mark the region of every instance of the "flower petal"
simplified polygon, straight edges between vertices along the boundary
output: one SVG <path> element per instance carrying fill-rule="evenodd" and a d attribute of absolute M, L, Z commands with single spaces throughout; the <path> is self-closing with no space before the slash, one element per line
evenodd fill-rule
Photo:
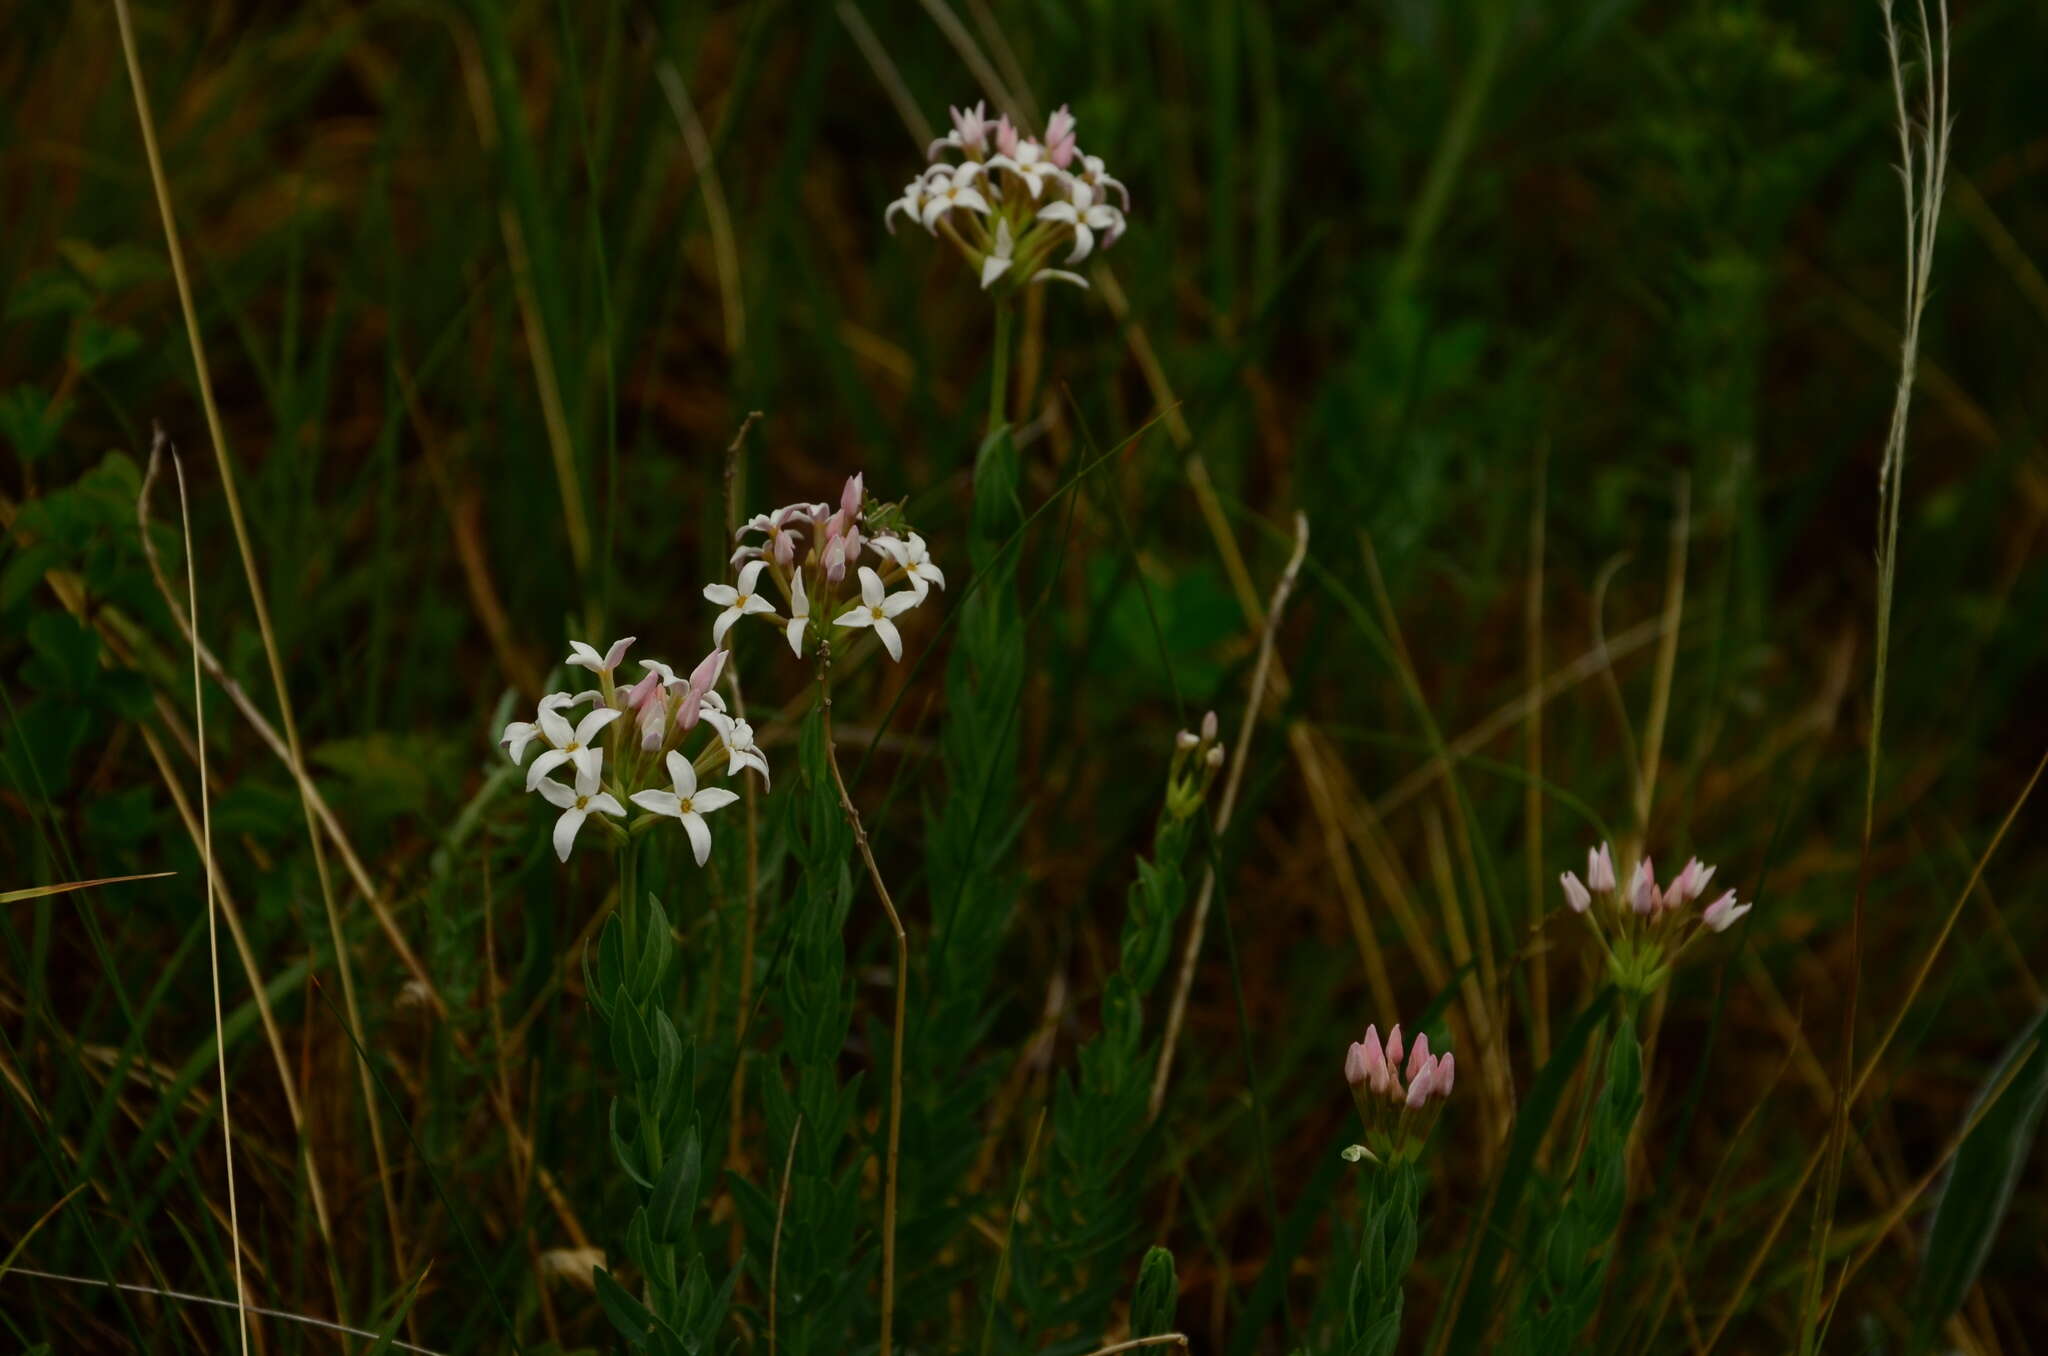
<path fill-rule="evenodd" d="M 576 837 L 587 815 L 587 810 L 571 806 L 558 819 L 552 832 L 552 843 L 559 860 L 565 863 L 568 859 Z"/>
<path fill-rule="evenodd" d="M 704 865 L 708 858 L 711 846 L 711 832 L 701 815 L 693 811 L 680 814 L 680 820 L 690 839 L 695 859 L 699 866 Z"/>
<path fill-rule="evenodd" d="M 883 618 L 874 620 L 873 627 L 893 660 L 900 663 L 902 655 L 902 643 L 900 634 L 893 621 Z"/>

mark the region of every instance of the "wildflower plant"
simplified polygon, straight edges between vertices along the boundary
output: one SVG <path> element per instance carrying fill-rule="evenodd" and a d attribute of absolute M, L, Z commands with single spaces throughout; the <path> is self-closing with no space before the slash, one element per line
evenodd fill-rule
<path fill-rule="evenodd" d="M 1365 1199 L 1358 1254 L 1346 1303 L 1342 1351 L 1345 1356 L 1386 1356 L 1394 1350 L 1400 1336 L 1404 1276 L 1416 1253 L 1422 1178 L 1416 1163 L 1455 1084 L 1456 1062 L 1453 1052 L 1433 1053 L 1426 1033 L 1419 1030 L 1407 1044 L 1397 1023 L 1382 1042 L 1375 1026 L 1368 1026 L 1364 1039 L 1349 1046 L 1343 1069 L 1364 1129 L 1364 1142 L 1344 1150 L 1346 1160 L 1370 1164 L 1363 1182 Z"/>
<path fill-rule="evenodd" d="M 1080 265 L 1098 248 L 1111 248 L 1123 233 L 1130 200 L 1126 186 L 1106 170 L 1103 160 L 1079 149 L 1076 119 L 1064 104 L 1048 121 L 1042 138 L 1022 133 L 1007 115 L 989 120 L 984 102 L 951 110 L 952 130 L 931 144 L 927 157 L 935 162 L 908 183 L 884 213 L 885 225 L 893 232 L 899 214 L 954 244 L 975 272 L 983 289 L 1011 293 L 1033 284 L 1056 280 L 1087 287 L 1086 279 L 1062 265 Z"/>
<path fill-rule="evenodd" d="M 1735 890 L 1726 890 L 1701 910 L 1692 908 L 1706 891 L 1716 869 L 1692 857 L 1662 890 L 1657 886 L 1651 859 L 1646 855 L 1629 870 L 1627 890 L 1621 890 L 1608 844 L 1589 849 L 1586 878 L 1567 870 L 1559 877 L 1569 908 L 1586 921 L 1607 957 L 1609 975 L 1619 990 L 1637 1000 L 1661 989 L 1674 965 L 1701 937 L 1724 931 L 1753 907 L 1737 902 Z"/>

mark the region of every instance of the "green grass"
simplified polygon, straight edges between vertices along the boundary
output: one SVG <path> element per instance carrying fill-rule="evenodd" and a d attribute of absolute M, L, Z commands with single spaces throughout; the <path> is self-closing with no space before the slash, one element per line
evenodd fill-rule
<path fill-rule="evenodd" d="M 1505 1340 L 1587 1145 L 1614 1039 L 1602 970 L 1554 885 L 1599 833 L 1646 842 L 1666 871 L 1697 851 L 1756 911 L 1689 957 L 1641 1019 L 1644 1082 L 1622 1214 L 1584 1341 L 1589 1350 L 2025 1350 L 2048 1318 L 2037 1284 L 2047 837 L 2027 788 L 2048 743 L 2048 482 L 2039 7 L 1993 0 L 1954 15 L 1954 141 L 1898 498 L 1879 749 L 1870 750 L 1880 591 L 1878 474 L 1897 380 L 1905 248 L 1882 17 L 1877 5 L 1315 6 L 1293 3 L 858 3 L 884 71 L 834 6 L 376 3 L 339 12 L 191 10 L 144 2 L 135 26 L 208 365 L 306 762 L 350 849 L 326 841 L 334 935 L 294 776 L 211 679 L 204 721 L 217 867 L 257 964 L 222 941 L 223 1045 L 213 1026 L 201 854 L 178 809 L 198 791 L 189 649 L 153 581 L 135 516 L 154 420 L 184 455 L 203 637 L 267 723 L 284 728 L 212 445 L 111 6 L 38 6 L 9 21 L 0 170 L 0 1005 L 0 1332 L 57 1350 L 237 1350 L 234 1311 L 26 1272 L 233 1298 L 214 1055 L 226 1049 L 244 1272 L 252 1303 L 438 1351 L 604 1349 L 618 1340 L 574 1250 L 599 1248 L 639 1302 L 626 1232 L 647 1192 L 619 1169 L 606 1113 L 633 1090 L 585 985 L 614 878 L 600 852 L 560 865 L 494 742 L 582 638 L 694 663 L 725 562 L 727 445 L 758 409 L 735 464 L 739 511 L 833 496 L 850 471 L 905 509 L 948 573 L 898 666 L 857 660 L 835 679 L 839 760 L 910 939 L 894 1349 L 1082 1353 L 1122 1337 L 1146 1246 L 1174 1252 L 1180 1329 L 1201 1352 L 1335 1351 L 1368 1193 L 1334 1152 L 1359 1134 L 1338 1067 L 1366 1023 L 1421 1018 L 1458 1047 L 1459 1085 L 1425 1158 L 1401 1351 L 1479 1352 Z M 809 679 L 755 641 L 740 674 L 775 772 L 753 847 L 729 824 L 707 869 L 650 838 L 638 876 L 674 922 L 675 960 L 654 1000 L 691 1050 L 701 1204 L 672 1245 L 734 1289 L 714 1341 L 765 1353 L 773 1271 L 778 1352 L 873 1350 L 881 1331 L 883 1158 L 890 1130 L 893 935 L 799 741 Z M 928 121 L 981 93 L 958 36 L 1040 117 L 1064 101 L 1135 198 L 1107 277 L 1018 307 L 1008 440 L 989 453 L 991 309 L 950 247 L 880 216 L 923 159 L 889 86 Z M 1175 732 L 1215 706 L 1232 753 L 1297 509 L 1311 530 L 1229 823 L 1198 834 L 1136 1049 L 1102 1037 Z M 1130 1128 L 1080 1089 L 1151 1078 L 1202 876 L 1216 891 L 1160 1115 Z M 265 1352 L 334 1350 L 334 1333 L 257 1315 Z M 187 563 L 161 486 L 148 530 L 170 578 Z M 1683 609 L 1667 635 L 1673 517 L 1686 506 Z M 1636 780 L 1658 700 L 1669 711 L 1642 824 Z M 1108 1163 L 1116 1190 L 1093 1215 L 1065 1193 Z M 351 1042 L 336 945 L 350 960 L 369 1078 Z M 176 875 L 17 898 L 32 887 L 156 872 Z M 1082 1050 L 1123 1051 L 1084 1084 Z"/>

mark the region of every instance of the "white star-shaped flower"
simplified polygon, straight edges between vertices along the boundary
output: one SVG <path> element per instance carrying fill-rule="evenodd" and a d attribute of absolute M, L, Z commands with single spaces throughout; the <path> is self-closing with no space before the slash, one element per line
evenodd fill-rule
<path fill-rule="evenodd" d="M 992 210 L 988 201 L 973 184 L 982 166 L 978 163 L 969 162 L 949 170 L 944 166 L 933 167 L 936 172 L 928 175 L 925 191 L 926 197 L 920 212 L 920 221 L 935 234 L 938 220 L 956 208 L 977 212 L 985 216 Z"/>
<path fill-rule="evenodd" d="M 1076 243 L 1065 262 L 1078 263 L 1093 250 L 1096 231 L 1102 231 L 1104 248 L 1112 244 L 1124 228 L 1123 215 L 1109 204 L 1095 204 L 1093 190 L 1085 183 L 1077 182 L 1072 185 L 1073 200 L 1052 202 L 1039 210 L 1039 220 L 1062 222 L 1072 226 Z"/>
<path fill-rule="evenodd" d="M 646 790 L 632 794 L 632 802 L 651 813 L 678 818 L 690 838 L 696 862 L 701 866 L 707 861 L 711 845 L 711 834 L 703 816 L 738 800 L 736 793 L 720 788 L 699 789 L 693 764 L 677 752 L 671 751 L 665 759 L 674 790 Z"/>
<path fill-rule="evenodd" d="M 552 842 L 559 860 L 566 862 L 579 831 L 590 814 L 597 812 L 621 818 L 626 813 L 615 797 L 601 789 L 601 750 L 595 750 L 599 756 L 587 765 L 578 763 L 574 787 L 552 780 L 543 781 L 537 786 L 543 798 L 563 811 L 553 830 Z"/>
<path fill-rule="evenodd" d="M 1063 171 L 1047 157 L 1044 147 L 1035 140 L 1019 141 L 1014 154 L 999 154 L 988 159 L 985 163 L 987 170 L 1005 169 L 1023 181 L 1034 199 L 1040 198 L 1046 182 L 1059 182 L 1067 177 Z"/>
<path fill-rule="evenodd" d="M 624 713 L 615 707 L 600 707 L 592 711 L 573 728 L 559 710 L 544 703 L 537 720 L 541 737 L 550 745 L 527 770 L 526 789 L 532 791 L 538 787 L 547 773 L 564 762 L 574 762 L 580 777 L 586 769 L 594 776 L 602 761 L 602 749 L 594 743 L 597 734 Z"/>
<path fill-rule="evenodd" d="M 718 732 L 720 741 L 728 756 L 727 777 L 733 776 L 743 767 L 752 767 L 762 775 L 765 783 L 769 778 L 769 769 L 765 755 L 756 744 L 751 724 L 743 719 L 735 719 L 722 712 L 706 710 L 703 714 L 703 720 Z"/>
<path fill-rule="evenodd" d="M 920 595 L 910 590 L 886 595 L 880 577 L 873 569 L 863 566 L 859 571 L 862 600 L 835 619 L 835 626 L 873 627 L 892 659 L 900 662 L 902 655 L 901 635 L 892 619 L 919 604 Z"/>
<path fill-rule="evenodd" d="M 626 651 L 634 642 L 636 638 L 630 636 L 614 642 L 606 653 L 601 654 L 593 647 L 582 641 L 571 641 L 572 654 L 565 661 L 568 665 L 583 667 L 599 674 L 609 673 L 616 669 L 623 658 Z"/>
<path fill-rule="evenodd" d="M 520 763 L 528 746 L 537 738 L 546 739 L 542 726 L 537 719 L 533 722 L 513 721 L 504 726 L 500 742 L 515 765 Z M 554 693 L 544 696 L 539 703 L 539 711 L 544 712 L 567 709 L 598 696 L 594 691 L 580 694 Z"/>
<path fill-rule="evenodd" d="M 890 537 L 873 540 L 874 548 L 901 567 L 920 601 L 926 596 L 932 584 L 936 584 L 943 590 L 946 586 L 942 571 L 930 561 L 927 546 L 921 535 L 912 532 L 907 540 Z"/>
<path fill-rule="evenodd" d="M 905 186 L 902 195 L 890 203 L 885 211 L 885 228 L 893 235 L 895 215 L 900 212 L 914 221 L 921 221 L 923 209 L 927 200 L 926 179 L 921 174 Z"/>
<path fill-rule="evenodd" d="M 747 564 L 740 572 L 737 585 L 711 584 L 704 587 L 702 597 L 726 609 L 715 619 L 713 630 L 714 646 L 721 645 L 727 632 L 743 615 L 775 612 L 772 603 L 756 591 L 760 576 L 767 566 L 765 561 L 756 560 Z"/>

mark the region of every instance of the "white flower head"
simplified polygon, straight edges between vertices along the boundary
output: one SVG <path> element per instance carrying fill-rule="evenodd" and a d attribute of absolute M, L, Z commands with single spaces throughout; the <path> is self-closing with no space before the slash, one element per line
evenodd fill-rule
<path fill-rule="evenodd" d="M 974 186 L 983 166 L 973 161 L 957 167 L 936 166 L 927 179 L 925 187 L 926 198 L 920 212 L 920 221 L 935 234 L 939 220 L 955 209 L 971 211 L 986 216 L 992 210 L 987 198 Z"/>
<path fill-rule="evenodd" d="M 582 641 L 571 641 L 572 654 L 564 661 L 569 665 L 583 667 L 597 673 L 608 674 L 615 670 L 622 661 L 626 651 L 634 642 L 636 638 L 630 636 L 614 642 L 607 652 L 601 654 L 593 647 Z"/>
<path fill-rule="evenodd" d="M 631 795 L 632 802 L 651 813 L 679 819 L 690 839 L 696 863 L 701 866 L 708 860 L 712 836 L 703 816 L 739 800 L 738 794 L 722 788 L 699 788 L 693 764 L 678 752 L 670 751 L 665 759 L 674 790 L 644 790 Z"/>
<path fill-rule="evenodd" d="M 500 742 L 515 765 L 520 763 L 528 746 L 535 738 L 546 739 L 541 725 L 537 719 L 533 722 L 514 721 L 507 724 L 502 732 Z M 566 709 L 598 695 L 592 691 L 581 694 L 553 693 L 544 696 L 539 703 L 539 711 L 544 712 Z"/>
<path fill-rule="evenodd" d="M 942 570 L 931 562 L 925 540 L 913 531 L 906 540 L 890 537 L 877 538 L 873 542 L 874 548 L 903 569 L 908 580 L 920 600 L 926 596 L 931 585 L 935 584 L 942 589 L 946 587 Z"/>
<path fill-rule="evenodd" d="M 526 790 L 535 790 L 550 771 L 566 762 L 573 763 L 580 774 L 585 768 L 594 772 L 601 765 L 602 749 L 595 742 L 597 734 L 624 713 L 616 707 L 601 706 L 584 716 L 578 724 L 572 727 L 559 708 L 543 703 L 537 720 L 540 736 L 550 745 L 527 769 Z"/>
<path fill-rule="evenodd" d="M 900 662 L 902 655 L 902 640 L 893 618 L 917 605 L 922 597 L 911 590 L 886 595 L 880 576 L 871 568 L 863 566 L 859 571 L 862 600 L 835 619 L 835 626 L 873 627 L 893 660 Z"/>
<path fill-rule="evenodd" d="M 552 842 L 559 860 L 566 862 L 579 831 L 590 814 L 599 813 L 621 818 L 626 811 L 611 794 L 601 789 L 601 749 L 598 757 L 588 764 L 578 763 L 573 787 L 551 780 L 541 781 L 537 788 L 545 800 L 562 810 L 553 831 Z"/>
<path fill-rule="evenodd" d="M 1095 203 L 1093 190 L 1083 181 L 1072 184 L 1072 201 L 1054 201 L 1039 210 L 1039 220 L 1060 222 L 1071 226 L 1076 244 L 1066 259 L 1071 264 L 1086 258 L 1095 246 L 1096 233 L 1101 231 L 1103 247 L 1113 244 L 1124 228 L 1123 214 L 1117 209 L 1105 203 Z"/>
<path fill-rule="evenodd" d="M 703 712 L 703 720 L 717 731 L 722 745 L 728 756 L 727 777 L 735 776 L 743 766 L 754 768 L 762 775 L 765 783 L 769 778 L 769 769 L 765 755 L 755 742 L 753 729 L 747 720 L 733 718 L 721 711 L 708 711 Z"/>
<path fill-rule="evenodd" d="M 714 646 L 721 645 L 727 632 L 743 615 L 775 612 L 773 604 L 756 591 L 761 574 L 766 568 L 766 561 L 754 560 L 740 570 L 737 585 L 715 584 L 706 585 L 702 592 L 706 599 L 725 608 L 714 621 L 713 632 Z"/>

